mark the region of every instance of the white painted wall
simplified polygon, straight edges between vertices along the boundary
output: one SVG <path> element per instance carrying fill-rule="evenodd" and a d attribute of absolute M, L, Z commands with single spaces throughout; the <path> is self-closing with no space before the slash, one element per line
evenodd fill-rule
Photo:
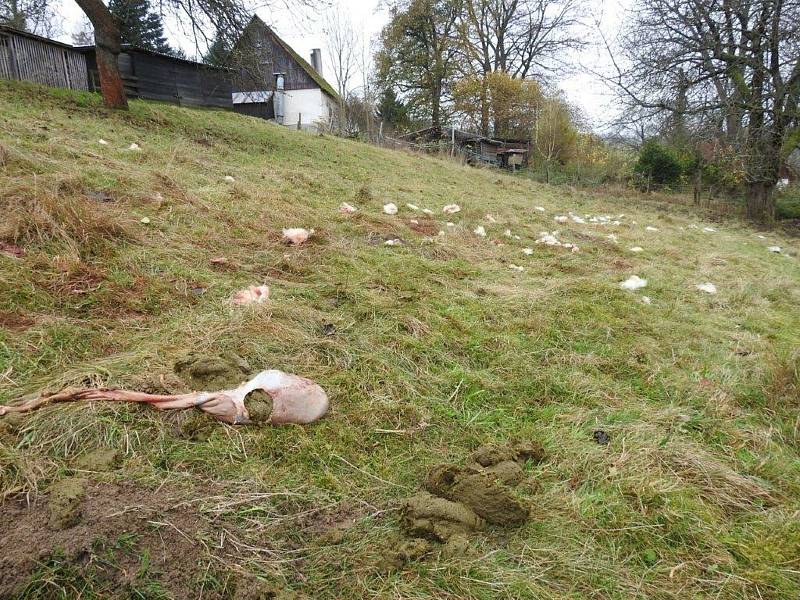
<path fill-rule="evenodd" d="M 285 112 L 284 125 L 288 127 L 296 127 L 299 114 L 302 119 L 302 125 L 303 129 L 314 128 L 318 122 L 329 122 L 333 105 L 333 101 L 320 88 L 314 89 L 292 90 L 285 90 Z"/>

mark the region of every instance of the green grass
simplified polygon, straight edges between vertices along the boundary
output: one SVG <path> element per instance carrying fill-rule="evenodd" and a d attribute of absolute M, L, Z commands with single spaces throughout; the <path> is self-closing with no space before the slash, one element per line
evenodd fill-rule
<path fill-rule="evenodd" d="M 800 429 L 797 422 L 800 360 L 800 274 L 798 242 L 733 221 L 709 223 L 691 210 L 641 197 L 566 189 L 348 141 L 299 133 L 235 114 L 134 101 L 128 113 L 107 112 L 93 96 L 0 82 L 0 239 L 25 248 L 23 259 L 0 258 L 0 403 L 27 392 L 73 384 L 114 385 L 145 389 L 186 351 L 237 352 L 256 370 L 278 368 L 315 379 L 329 392 L 332 414 L 311 427 L 231 428 L 214 423 L 209 439 L 195 442 L 176 435 L 175 416 L 127 405 L 59 405 L 28 416 L 17 434 L 0 435 L 0 493 L 10 502 L 20 494 L 39 495 L 87 450 L 111 444 L 125 453 L 122 468 L 106 476 L 186 499 L 204 498 L 191 506 L 217 535 L 223 526 L 251 550 L 198 547 L 198 553 L 227 558 L 197 573 L 186 597 L 230 597 L 235 579 L 246 571 L 314 598 L 796 598 L 800 579 Z M 522 492 L 533 504 L 532 520 L 520 529 L 493 529 L 476 537 L 463 557 L 433 555 L 387 574 L 375 566 L 399 538 L 395 508 L 439 461 L 462 462 L 480 443 L 535 438 L 547 448 L 547 460 L 530 470 Z M 87 572 L 56 556 L 34 573 L 25 597 L 104 596 Z M 325 506 L 325 514 L 354 514 L 341 545 L 324 544 L 308 513 Z M 272 300 L 264 309 L 234 309 L 227 301 L 238 288 L 263 282 L 271 286 Z M 619 227 L 554 223 L 553 215 L 568 213 L 625 215 Z M 432 241 L 411 229 L 406 202 L 435 210 Z M 282 245 L 279 231 L 292 226 L 315 227 L 315 240 L 297 249 Z M 532 244 L 540 231 L 559 229 L 581 252 Z M 634 273 L 650 281 L 641 293 L 624 292 L 617 284 Z M 147 576 L 137 597 L 163 597 L 158 578 Z M 592 441 L 595 428 L 611 434 L 608 447 Z M 455 201 L 463 212 L 444 218 L 440 207 Z M 718 295 L 703 295 L 694 284 L 715 282 Z M 337 213 L 342 200 L 360 208 L 352 217 Z M 387 201 L 402 207 L 396 218 L 380 213 Z M 85 193 L 107 191 L 115 201 L 103 204 Z M 401 237 L 406 246 L 385 247 L 387 237 Z M 780 245 L 787 256 L 767 253 L 767 245 Z M 483 222 L 488 239 L 471 234 Z M 522 240 L 503 237 L 507 227 Z"/>

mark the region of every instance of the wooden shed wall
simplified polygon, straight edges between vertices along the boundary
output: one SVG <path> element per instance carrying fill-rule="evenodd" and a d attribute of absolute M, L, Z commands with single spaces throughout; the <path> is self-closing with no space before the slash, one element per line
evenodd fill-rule
<path fill-rule="evenodd" d="M 119 56 L 119 65 L 128 97 L 150 99 L 195 106 L 214 106 L 224 108 L 232 108 L 230 73 L 196 64 L 132 49 L 124 51 Z M 91 76 L 93 89 L 99 90 L 94 53 L 89 52 L 89 69 Z"/>
<path fill-rule="evenodd" d="M 82 90 L 88 90 L 87 71 L 85 57 L 81 53 L 59 45 L 49 43 L 10 32 L 0 32 L 0 78 L 24 80 L 51 86 Z"/>

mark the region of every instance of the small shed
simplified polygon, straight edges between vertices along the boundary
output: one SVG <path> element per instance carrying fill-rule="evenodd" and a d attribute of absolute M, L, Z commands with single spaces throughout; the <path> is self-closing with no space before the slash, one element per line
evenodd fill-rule
<path fill-rule="evenodd" d="M 486 164 L 514 170 L 518 167 L 528 167 L 530 144 L 527 140 L 515 139 L 495 139 L 472 132 L 465 131 L 449 127 L 429 127 L 403 135 L 402 140 L 412 142 L 418 145 L 428 143 L 445 144 L 450 146 L 465 157 L 466 161 L 471 164 Z"/>
<path fill-rule="evenodd" d="M 69 45 L 9 27 L 0 25 L 0 78 L 30 81 L 48 86 L 82 90 L 88 90 L 86 59 L 83 54 Z"/>
<path fill-rule="evenodd" d="M 528 150 L 525 148 L 511 148 L 497 151 L 496 154 L 498 161 L 500 167 L 512 170 L 516 170 L 517 167 L 521 167 L 527 165 L 527 158 Z"/>
<path fill-rule="evenodd" d="M 124 44 L 118 62 L 126 93 L 129 98 L 139 98 L 157 100 L 192 106 L 211 106 L 232 109 L 231 90 L 232 71 L 228 69 L 204 64 Z M 78 48 L 85 54 L 89 77 L 89 89 L 93 91 L 101 91 L 94 45 Z"/>

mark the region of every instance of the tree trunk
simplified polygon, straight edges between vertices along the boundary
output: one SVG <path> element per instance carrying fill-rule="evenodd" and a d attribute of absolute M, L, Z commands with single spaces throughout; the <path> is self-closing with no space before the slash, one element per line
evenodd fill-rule
<path fill-rule="evenodd" d="M 702 171 L 700 167 L 697 167 L 695 173 L 693 191 L 693 201 L 695 205 L 700 205 L 701 192 L 702 180 Z"/>
<path fill-rule="evenodd" d="M 118 56 L 121 50 L 121 38 L 119 24 L 106 5 L 100 0 L 76 0 L 76 2 L 88 18 L 94 28 L 96 57 L 103 100 L 105 105 L 110 108 L 127 109 L 128 105 L 118 64 Z"/>
<path fill-rule="evenodd" d="M 440 117 L 440 107 L 441 89 L 441 85 L 439 85 L 434 88 L 431 100 L 431 109 L 432 107 L 431 115 L 432 127 L 437 131 L 441 128 Z"/>
<path fill-rule="evenodd" d="M 481 84 L 480 109 L 481 113 L 480 120 L 480 133 L 484 136 L 489 136 L 489 108 L 488 104 L 489 100 L 486 79 L 484 74 Z"/>
<path fill-rule="evenodd" d="M 762 181 L 759 181 L 748 184 L 747 191 L 747 201 L 746 203 L 747 215 L 750 219 L 770 224 L 774 222 L 775 216 L 775 202 L 773 196 L 773 185 L 767 182 Z"/>

